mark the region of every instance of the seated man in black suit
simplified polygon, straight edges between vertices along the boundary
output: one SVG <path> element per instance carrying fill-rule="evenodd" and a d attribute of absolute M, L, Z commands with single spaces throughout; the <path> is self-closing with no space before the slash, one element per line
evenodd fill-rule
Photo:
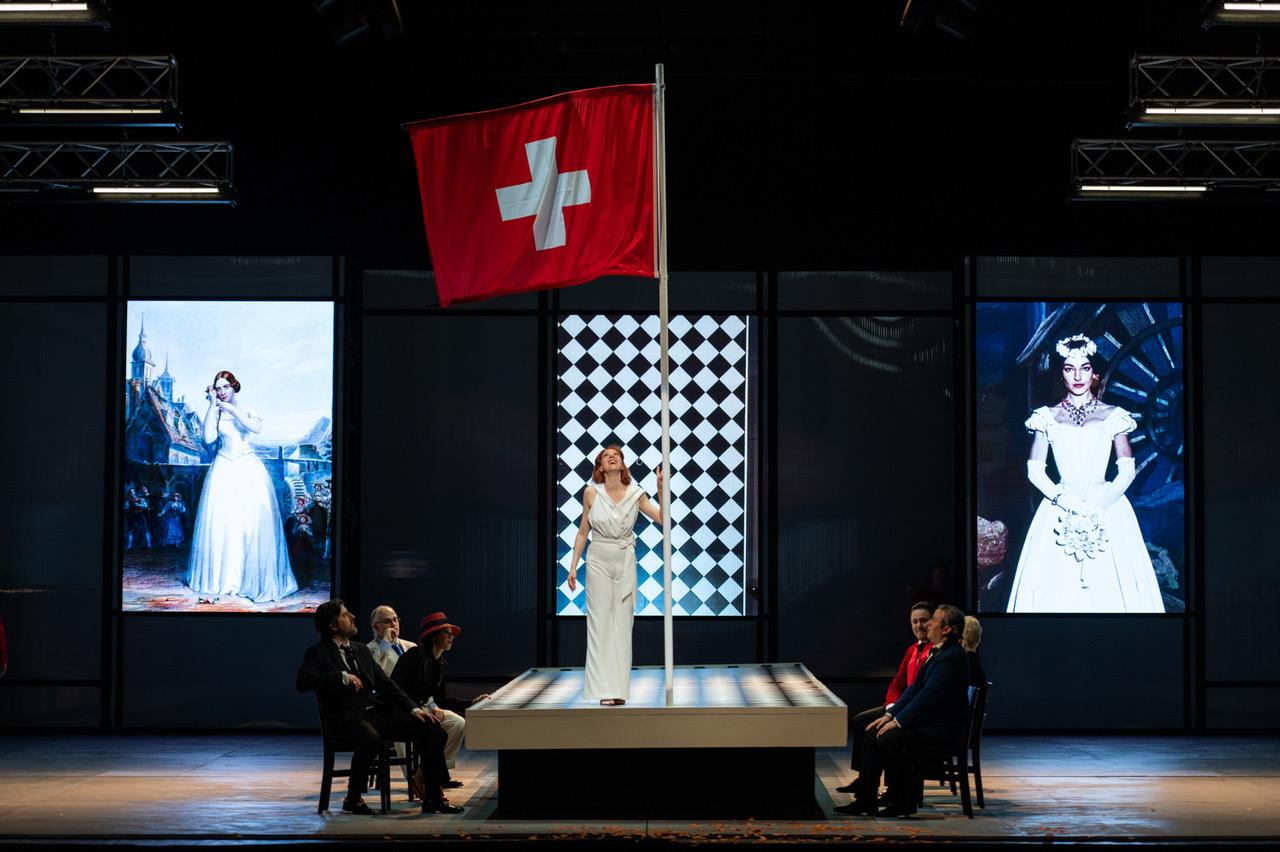
<path fill-rule="evenodd" d="M 933 754 L 941 754 L 963 742 L 964 731 L 968 722 L 967 661 L 959 640 L 964 628 L 964 613 L 956 607 L 946 604 L 938 607 L 928 625 L 928 640 L 935 648 L 919 671 L 916 678 L 891 709 L 866 727 L 862 749 L 862 761 L 852 803 L 834 809 L 841 814 L 907 817 L 914 813 L 922 790 L 918 761 Z M 889 806 L 876 814 L 876 795 L 883 770 L 888 784 Z"/>
<path fill-rule="evenodd" d="M 349 641 L 357 634 L 356 619 L 338 598 L 316 607 L 315 624 L 321 641 L 307 649 L 295 683 L 299 691 L 316 690 L 325 728 L 332 738 L 355 744 L 347 793 L 342 805 L 342 811 L 365 815 L 373 813 L 361 796 L 380 739 L 412 741 L 422 760 L 415 779 L 423 794 L 422 812 L 459 813 L 464 809 L 449 804 L 440 787 L 448 777 L 443 754 L 445 735 L 440 726 L 427 723 L 425 713 L 376 665 L 366 644 Z"/>

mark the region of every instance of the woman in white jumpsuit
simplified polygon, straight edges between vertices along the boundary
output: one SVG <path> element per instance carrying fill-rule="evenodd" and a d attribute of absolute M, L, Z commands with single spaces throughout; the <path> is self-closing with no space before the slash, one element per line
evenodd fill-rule
<path fill-rule="evenodd" d="M 585 489 L 583 497 L 583 516 L 573 547 L 568 580 L 569 591 L 575 591 L 578 562 L 591 533 L 591 546 L 586 554 L 587 647 L 583 699 L 610 706 L 624 704 L 628 697 L 632 652 L 631 636 L 635 610 L 636 564 L 634 525 L 639 511 L 659 525 L 662 521 L 661 508 L 650 501 L 641 488 L 632 482 L 619 446 L 609 446 L 597 456 L 590 484 Z M 663 474 L 660 467 L 657 472 L 659 494 L 662 488 Z"/>

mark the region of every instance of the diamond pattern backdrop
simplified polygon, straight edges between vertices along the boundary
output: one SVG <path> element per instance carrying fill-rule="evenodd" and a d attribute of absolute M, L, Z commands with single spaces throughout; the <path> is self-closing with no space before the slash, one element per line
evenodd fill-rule
<path fill-rule="evenodd" d="M 679 316 L 670 318 L 672 506 L 673 613 L 677 615 L 742 615 L 745 611 L 748 326 L 743 317 Z M 621 445 L 634 480 L 653 498 L 656 494 L 655 468 L 661 463 L 658 320 L 656 316 L 572 315 L 562 318 L 558 331 L 557 405 L 558 460 L 557 481 L 557 615 L 585 615 L 585 583 L 572 595 L 567 588 L 568 564 L 582 512 L 581 497 L 597 453 L 608 444 Z M 642 516 L 637 520 L 637 615 L 660 615 L 663 609 L 661 528 Z"/>

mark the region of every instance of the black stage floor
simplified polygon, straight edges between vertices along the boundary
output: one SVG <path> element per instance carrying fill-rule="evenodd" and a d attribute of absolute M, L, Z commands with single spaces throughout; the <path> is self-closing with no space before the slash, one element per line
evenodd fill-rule
<path fill-rule="evenodd" d="M 244 736 L 73 735 L 0 737 L 0 844 L 90 844 L 183 846 L 214 842 L 311 846 L 346 841 L 437 842 L 463 840 L 511 845 L 515 841 L 594 841 L 608 844 L 685 845 L 727 841 L 801 843 L 840 841 L 970 844 L 1043 843 L 1105 843 L 1251 845 L 1280 839 L 1280 737 L 1198 737 L 988 736 L 983 743 L 987 808 L 971 820 L 963 816 L 957 799 L 930 784 L 925 805 L 916 819 L 883 821 L 839 817 L 831 808 L 848 800 L 834 789 L 848 779 L 848 750 L 818 750 L 814 794 L 822 819 L 787 821 L 509 821 L 496 818 L 496 753 L 464 751 L 454 775 L 466 783 L 452 798 L 468 809 L 461 816 L 420 816 L 405 800 L 403 782 L 393 790 L 393 814 L 371 817 L 315 813 L 321 760 L 318 737 L 285 734 Z M 768 778 L 724 777 L 724 785 L 767 784 Z"/>

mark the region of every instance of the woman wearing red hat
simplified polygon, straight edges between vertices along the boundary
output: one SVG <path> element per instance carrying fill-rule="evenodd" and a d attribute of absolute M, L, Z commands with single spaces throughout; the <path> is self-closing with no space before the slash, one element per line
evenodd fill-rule
<path fill-rule="evenodd" d="M 573 547 L 567 585 L 571 592 L 575 590 L 578 561 L 591 534 L 591 546 L 586 555 L 586 601 L 587 645 L 583 699 L 609 706 L 624 704 L 629 696 L 629 679 L 632 655 L 632 629 L 635 608 L 636 564 L 634 525 L 639 511 L 658 525 L 662 522 L 661 507 L 650 501 L 644 491 L 632 481 L 620 447 L 610 445 L 596 457 L 592 478 L 583 495 L 583 516 Z M 657 468 L 658 489 L 661 494 L 663 478 L 662 469 Z"/>
<path fill-rule="evenodd" d="M 442 726 L 447 736 L 444 753 L 447 768 L 454 768 L 465 727 L 464 713 L 467 707 L 489 697 L 486 693 L 468 701 L 452 698 L 447 695 L 446 676 L 447 663 L 443 656 L 452 646 L 455 638 L 462 630 L 449 622 L 444 612 L 436 612 L 423 618 L 420 623 L 419 644 L 409 649 L 397 660 L 391 676 L 418 705 L 428 710 L 429 720 Z M 463 783 L 451 778 L 441 786 L 448 788 L 460 787 Z"/>

